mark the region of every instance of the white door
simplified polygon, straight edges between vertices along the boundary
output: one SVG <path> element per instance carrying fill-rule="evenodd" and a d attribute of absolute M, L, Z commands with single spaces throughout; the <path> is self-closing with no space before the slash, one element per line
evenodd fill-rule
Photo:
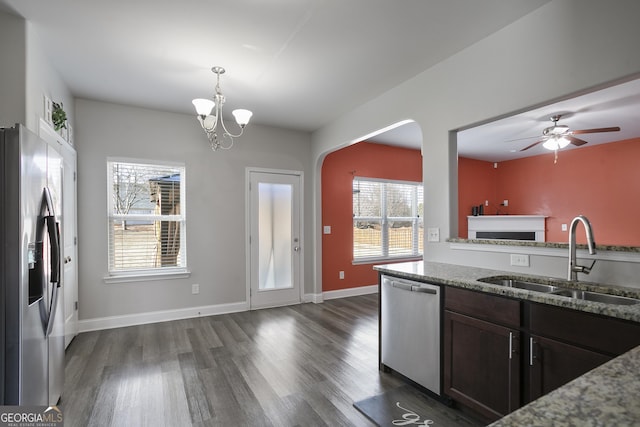
<path fill-rule="evenodd" d="M 76 201 L 77 195 L 76 176 L 77 154 L 74 148 L 55 132 L 51 126 L 40 120 L 40 136 L 59 153 L 60 163 L 59 167 L 62 171 L 60 175 L 61 183 L 56 184 L 55 188 L 61 188 L 61 193 L 53 196 L 59 199 L 56 203 L 57 214 L 60 220 L 62 252 L 62 294 L 59 299 L 62 308 L 59 312 L 64 314 L 64 343 L 65 349 L 78 332 L 78 318 L 77 303 L 78 299 L 77 240 L 77 228 Z"/>
<path fill-rule="evenodd" d="M 76 155 L 76 151 L 70 146 L 63 144 L 62 154 L 63 158 L 63 194 L 62 235 L 63 248 L 62 252 L 63 276 L 65 327 L 65 349 L 78 332 L 78 315 L 77 304 L 78 298 L 77 261 L 77 246 L 76 191 Z"/>
<path fill-rule="evenodd" d="M 300 172 L 265 171 L 249 170 L 248 176 L 249 212 L 249 268 L 250 272 L 249 299 L 251 309 L 295 304 L 301 302 L 302 250 L 300 207 L 302 176 Z"/>

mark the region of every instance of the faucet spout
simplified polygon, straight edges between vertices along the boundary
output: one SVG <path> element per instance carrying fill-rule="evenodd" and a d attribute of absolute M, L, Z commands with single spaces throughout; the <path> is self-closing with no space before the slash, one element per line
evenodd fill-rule
<path fill-rule="evenodd" d="M 580 272 L 587 274 L 589 274 L 595 262 L 589 267 L 578 265 L 576 257 L 576 230 L 578 223 L 582 223 L 585 229 L 586 236 L 589 253 L 592 255 L 596 253 L 596 246 L 592 227 L 588 219 L 584 215 L 579 215 L 573 219 L 570 226 L 569 235 L 569 255 L 568 280 L 577 281 L 577 273 Z"/>

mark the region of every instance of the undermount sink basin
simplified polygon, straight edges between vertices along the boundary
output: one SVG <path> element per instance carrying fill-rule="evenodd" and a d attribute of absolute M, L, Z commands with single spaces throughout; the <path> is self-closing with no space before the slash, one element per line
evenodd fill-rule
<path fill-rule="evenodd" d="M 566 289 L 562 289 L 557 291 L 551 292 L 555 295 L 564 296 L 589 301 L 620 305 L 632 305 L 639 304 L 640 300 L 621 296 L 600 293 L 596 292 L 584 291 Z"/>
<path fill-rule="evenodd" d="M 479 279 L 479 281 L 498 285 L 502 286 L 548 293 L 564 290 L 562 288 L 550 285 L 514 279 L 498 277 L 488 277 Z"/>
<path fill-rule="evenodd" d="M 479 278 L 478 281 L 502 286 L 515 288 L 551 294 L 563 297 L 567 297 L 587 301 L 618 305 L 631 305 L 640 304 L 640 299 L 626 297 L 590 291 L 574 290 L 558 286 L 533 282 L 516 278 L 511 278 L 503 276 L 496 276 L 492 277 Z"/>

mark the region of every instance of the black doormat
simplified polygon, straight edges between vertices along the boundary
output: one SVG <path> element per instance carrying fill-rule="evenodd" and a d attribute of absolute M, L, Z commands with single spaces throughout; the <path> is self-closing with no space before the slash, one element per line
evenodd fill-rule
<path fill-rule="evenodd" d="M 483 425 L 468 419 L 465 415 L 454 409 L 449 407 L 426 395 L 411 385 L 405 385 L 372 397 L 354 403 L 355 408 L 380 427 L 395 426 L 423 426 L 446 427 L 470 427 Z"/>

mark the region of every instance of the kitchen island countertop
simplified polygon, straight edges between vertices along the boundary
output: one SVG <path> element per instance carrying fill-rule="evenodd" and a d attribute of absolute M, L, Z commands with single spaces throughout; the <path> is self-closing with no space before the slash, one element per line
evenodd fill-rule
<path fill-rule="evenodd" d="M 640 346 L 606 363 L 494 422 L 490 427 L 533 426 L 625 426 L 640 425 Z M 436 283 L 533 301 L 640 322 L 640 304 L 633 306 L 620 306 L 582 301 L 535 292 L 479 282 L 479 278 L 493 276 L 512 276 L 541 278 L 540 277 L 458 265 L 427 262 L 412 262 L 375 266 L 376 270 L 399 277 Z M 640 291 L 636 289 L 583 282 L 567 282 L 563 286 L 640 298 Z M 549 281 L 557 282 L 559 279 L 549 277 Z"/>

